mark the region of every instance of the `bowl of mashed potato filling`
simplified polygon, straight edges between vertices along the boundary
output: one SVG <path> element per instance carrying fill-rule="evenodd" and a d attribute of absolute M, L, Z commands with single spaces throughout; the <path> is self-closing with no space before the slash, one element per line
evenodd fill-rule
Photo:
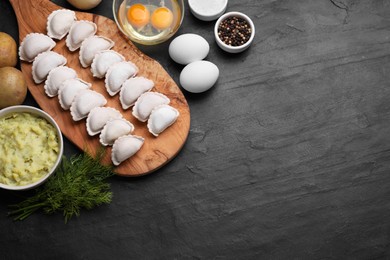
<path fill-rule="evenodd" d="M 57 124 L 51 116 L 45 112 L 35 107 L 19 105 L 6 108 L 0 110 L 0 188 L 11 190 L 24 190 L 33 188 L 41 184 L 55 171 L 61 160 L 63 153 L 63 139 L 60 129 Z"/>

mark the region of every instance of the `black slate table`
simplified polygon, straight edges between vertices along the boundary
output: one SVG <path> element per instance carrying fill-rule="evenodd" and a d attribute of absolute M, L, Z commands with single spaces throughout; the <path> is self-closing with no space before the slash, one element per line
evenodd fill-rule
<path fill-rule="evenodd" d="M 202 22 L 193 17 L 187 8 L 183 25 L 177 34 L 196 33 L 204 37 L 211 47 L 207 60 L 214 62 L 220 69 L 220 78 L 214 88 L 203 94 L 184 93 L 191 109 L 191 130 L 186 144 L 176 158 L 163 168 L 148 176 L 137 178 L 114 177 L 110 180 L 114 196 L 112 204 L 83 212 L 65 225 L 61 214 L 47 215 L 39 213 L 21 222 L 14 222 L 6 215 L 8 205 L 20 201 L 20 193 L 0 191 L 0 259 L 390 259 L 390 2 L 385 0 L 359 1 L 355 0 L 230 0 L 227 11 L 242 11 L 253 19 L 257 32 L 253 45 L 243 54 L 230 55 L 219 49 L 213 38 L 213 22 Z M 177 83 L 182 66 L 173 63 L 168 54 L 169 42 L 153 47 L 138 46 L 146 54 L 159 61 Z M 17 22 L 8 0 L 0 0 L 0 31 L 8 32 L 18 40 Z M 91 11 L 112 18 L 111 1 L 105 0 Z M 68 156 L 81 152 L 66 140 L 64 153 Z M 57 4 L 67 8 L 73 8 L 64 1 L 57 0 Z M 29 96 L 24 103 L 36 106 L 34 100 Z"/>

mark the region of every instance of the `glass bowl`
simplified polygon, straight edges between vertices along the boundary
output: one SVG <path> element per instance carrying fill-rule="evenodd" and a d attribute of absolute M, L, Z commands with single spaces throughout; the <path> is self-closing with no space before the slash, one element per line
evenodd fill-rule
<path fill-rule="evenodd" d="M 118 28 L 132 41 L 144 45 L 153 45 L 161 43 L 167 40 L 173 36 L 181 26 L 184 16 L 184 0 L 113 0 L 113 15 Z"/>
<path fill-rule="evenodd" d="M 0 110 L 0 119 L 10 114 L 17 113 L 22 113 L 26 112 L 37 116 L 43 118 L 53 126 L 55 130 L 59 147 L 58 148 L 58 153 L 57 158 L 52 167 L 48 170 L 47 174 L 35 182 L 26 185 L 18 186 L 8 185 L 0 182 L 0 188 L 8 190 L 26 190 L 37 187 L 43 183 L 54 173 L 60 162 L 62 158 L 63 154 L 63 140 L 60 128 L 52 117 L 48 114 L 42 110 L 31 106 L 19 105 L 8 107 Z"/>

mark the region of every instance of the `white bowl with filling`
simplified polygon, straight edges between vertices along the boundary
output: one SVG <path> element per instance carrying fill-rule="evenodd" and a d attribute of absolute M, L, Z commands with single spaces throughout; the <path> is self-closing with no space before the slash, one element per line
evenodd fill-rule
<path fill-rule="evenodd" d="M 59 127 L 52 117 L 45 112 L 37 108 L 30 106 L 19 105 L 6 108 L 0 110 L 0 188 L 11 190 L 27 190 L 38 186 L 46 181 L 53 173 L 60 163 L 63 153 L 63 138 Z"/>

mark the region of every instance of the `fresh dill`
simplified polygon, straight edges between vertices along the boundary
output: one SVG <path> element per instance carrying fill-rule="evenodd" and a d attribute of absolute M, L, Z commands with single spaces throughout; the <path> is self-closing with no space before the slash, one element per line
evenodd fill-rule
<path fill-rule="evenodd" d="M 97 154 L 96 159 L 85 153 L 73 156 L 70 159 L 63 157 L 61 164 L 53 175 L 48 179 L 44 185 L 37 188 L 35 194 L 31 197 L 24 200 L 17 204 L 9 206 L 13 209 L 9 214 L 16 220 L 23 220 L 38 210 L 43 210 L 44 213 L 50 214 L 62 211 L 65 219 L 65 223 L 74 216 L 79 216 L 81 209 L 90 209 L 103 204 L 109 204 L 112 199 L 112 193 L 107 178 L 113 175 L 113 167 L 102 165 L 100 162 L 103 156 L 103 150 Z"/>

